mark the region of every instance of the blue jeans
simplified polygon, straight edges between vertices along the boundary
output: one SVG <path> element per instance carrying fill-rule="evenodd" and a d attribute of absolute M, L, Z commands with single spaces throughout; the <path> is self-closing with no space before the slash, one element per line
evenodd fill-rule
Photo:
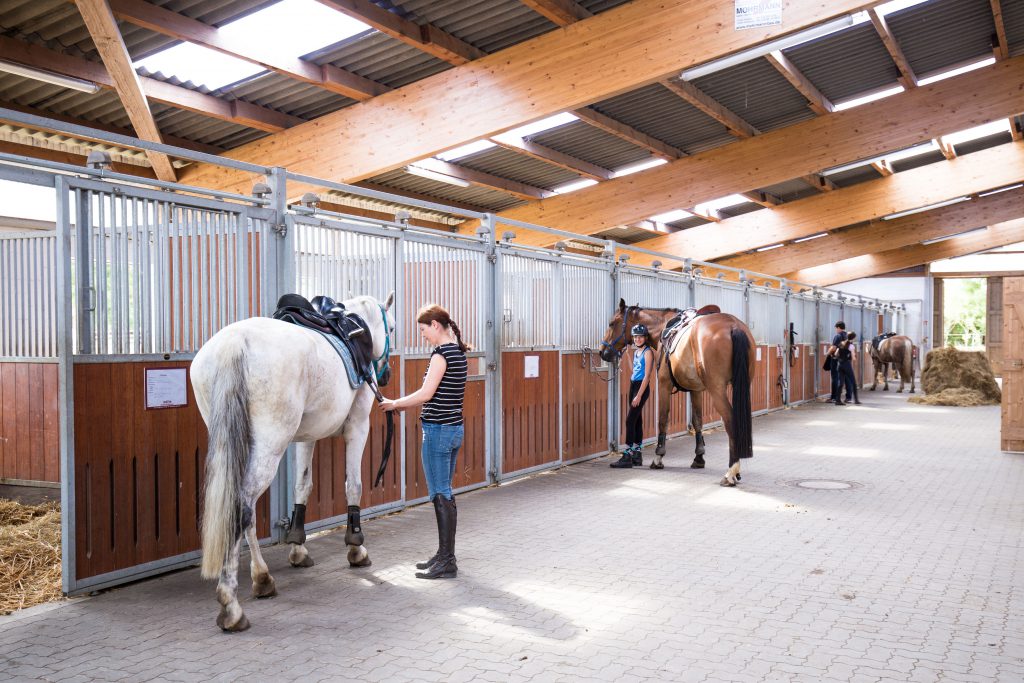
<path fill-rule="evenodd" d="M 451 485 L 455 472 L 458 452 L 462 444 L 464 436 L 464 425 L 444 425 L 426 422 L 421 422 L 423 433 L 423 441 L 421 451 L 423 467 L 427 482 L 429 499 L 433 500 L 438 493 L 450 501 L 453 497 Z"/>

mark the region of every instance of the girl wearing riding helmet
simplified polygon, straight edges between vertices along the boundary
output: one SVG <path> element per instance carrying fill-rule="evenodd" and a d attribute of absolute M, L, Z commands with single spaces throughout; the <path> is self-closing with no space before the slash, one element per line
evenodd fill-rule
<path fill-rule="evenodd" d="M 650 383 L 655 371 L 654 364 L 654 352 L 648 344 L 649 332 L 644 324 L 635 324 L 631 330 L 633 343 L 636 348 L 633 355 L 633 362 L 629 395 L 630 406 L 626 419 L 626 440 L 627 447 L 622 457 L 609 465 L 613 468 L 629 468 L 642 465 L 643 416 L 642 411 L 650 392 Z"/>

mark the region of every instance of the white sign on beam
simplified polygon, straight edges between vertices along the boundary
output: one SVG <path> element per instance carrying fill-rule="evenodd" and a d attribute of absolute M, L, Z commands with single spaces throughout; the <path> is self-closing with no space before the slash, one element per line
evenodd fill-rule
<path fill-rule="evenodd" d="M 734 0 L 734 6 L 735 30 L 758 28 L 782 24 L 782 0 Z"/>

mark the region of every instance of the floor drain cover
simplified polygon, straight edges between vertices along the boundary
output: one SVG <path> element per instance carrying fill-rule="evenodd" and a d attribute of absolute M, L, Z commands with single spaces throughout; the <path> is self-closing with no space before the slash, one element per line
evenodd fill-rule
<path fill-rule="evenodd" d="M 792 486 L 809 489 L 824 490 L 841 490 L 855 488 L 860 485 L 855 482 L 836 480 L 831 480 L 814 479 L 810 480 L 798 480 L 788 483 Z"/>

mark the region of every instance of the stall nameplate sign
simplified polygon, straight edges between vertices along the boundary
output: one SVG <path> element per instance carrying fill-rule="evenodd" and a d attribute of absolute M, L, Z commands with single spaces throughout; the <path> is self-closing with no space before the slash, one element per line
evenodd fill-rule
<path fill-rule="evenodd" d="M 734 26 L 735 30 L 751 29 L 778 25 L 782 24 L 782 0 L 734 0 Z"/>
<path fill-rule="evenodd" d="M 524 374 L 525 378 L 539 378 L 539 356 L 532 355 L 524 356 Z"/>
<path fill-rule="evenodd" d="M 762 349 L 760 346 L 756 347 L 756 361 L 759 362 L 762 360 Z"/>
<path fill-rule="evenodd" d="M 145 409 L 154 409 L 178 407 L 187 406 L 186 377 L 187 373 L 186 368 L 145 368 L 146 400 Z"/>
<path fill-rule="evenodd" d="M 799 358 L 800 356 L 800 348 L 799 346 L 795 346 L 793 347 L 794 353 L 794 358 Z"/>

